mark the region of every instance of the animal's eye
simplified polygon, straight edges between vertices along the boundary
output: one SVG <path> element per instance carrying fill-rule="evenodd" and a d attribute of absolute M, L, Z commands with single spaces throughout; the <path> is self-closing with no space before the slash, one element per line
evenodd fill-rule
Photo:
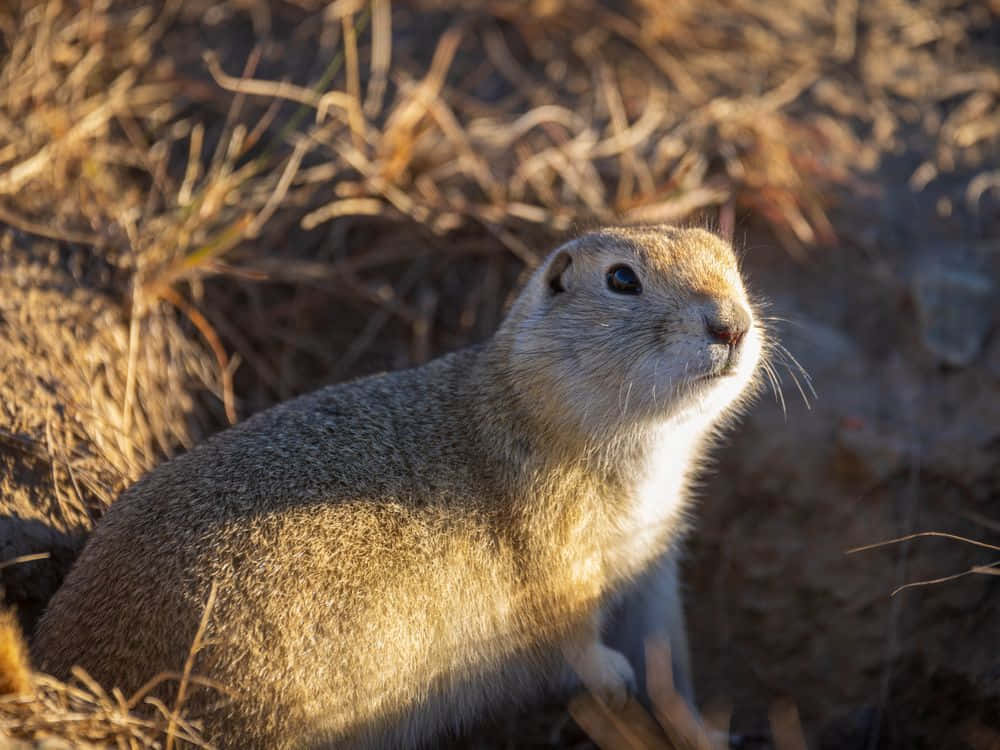
<path fill-rule="evenodd" d="M 608 288 L 615 292 L 622 294 L 631 294 L 636 295 L 641 293 L 642 287 L 638 277 L 631 267 L 624 265 L 617 265 L 608 270 L 606 277 Z"/>

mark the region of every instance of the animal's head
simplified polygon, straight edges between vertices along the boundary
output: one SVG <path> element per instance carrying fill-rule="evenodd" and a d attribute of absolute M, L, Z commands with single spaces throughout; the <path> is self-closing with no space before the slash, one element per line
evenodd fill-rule
<path fill-rule="evenodd" d="M 527 405 L 561 426 L 596 436 L 623 427 L 680 418 L 703 420 L 707 427 L 740 402 L 755 380 L 765 337 L 748 298 L 734 252 L 727 242 L 705 230 L 659 226 L 636 228 L 610 228 L 584 235 L 552 251 L 516 300 L 500 331 L 516 386 Z"/>

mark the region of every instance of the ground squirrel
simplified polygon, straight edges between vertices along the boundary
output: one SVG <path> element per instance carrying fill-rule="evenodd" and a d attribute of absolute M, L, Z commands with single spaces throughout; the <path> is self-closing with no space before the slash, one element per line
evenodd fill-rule
<path fill-rule="evenodd" d="M 644 612 L 625 611 L 626 627 L 667 627 L 675 653 L 685 648 L 673 550 L 685 526 L 687 485 L 710 439 L 752 390 L 764 342 L 730 246 L 706 230 L 662 227 L 605 229 L 585 235 L 554 250 L 530 279 L 491 340 L 419 367 L 325 388 L 265 411 L 158 467 L 112 504 L 40 623 L 33 654 L 41 667 L 63 677 L 77 663 L 103 684 L 131 692 L 155 674 L 183 667 L 213 582 L 218 594 L 194 671 L 228 687 L 231 695 L 193 685 L 186 708 L 205 722 L 210 740 L 225 748 L 373 747 L 418 745 L 490 712 L 523 704 L 562 688 L 568 664 L 582 682 L 612 702 L 622 701 L 635 674 L 627 658 L 601 641 L 608 613 L 630 599 Z M 677 668 L 688 679 L 683 655 Z"/>

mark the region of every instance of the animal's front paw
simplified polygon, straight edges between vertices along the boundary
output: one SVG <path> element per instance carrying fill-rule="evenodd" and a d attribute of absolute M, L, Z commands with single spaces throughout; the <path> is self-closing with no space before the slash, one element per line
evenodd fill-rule
<path fill-rule="evenodd" d="M 634 671 L 631 665 L 623 654 L 600 643 L 596 642 L 585 649 L 574 666 L 585 687 L 612 709 L 620 709 L 624 707 L 630 694 L 636 691 L 636 680 Z"/>

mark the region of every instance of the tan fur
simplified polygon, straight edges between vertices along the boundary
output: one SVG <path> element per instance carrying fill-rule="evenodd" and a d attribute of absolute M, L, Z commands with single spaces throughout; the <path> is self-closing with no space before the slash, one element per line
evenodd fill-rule
<path fill-rule="evenodd" d="M 212 740 L 227 748 L 374 747 L 415 745 L 481 717 L 565 687 L 566 659 L 584 682 L 613 700 L 622 697 L 633 672 L 623 656 L 600 642 L 605 615 L 647 571 L 666 564 L 664 597 L 677 599 L 672 549 L 683 528 L 687 481 L 719 420 L 743 398 L 755 372 L 763 335 L 754 326 L 730 375 L 696 380 L 723 368 L 727 350 L 706 337 L 705 316 L 725 317 L 730 305 L 749 307 L 732 251 L 707 231 L 658 228 L 606 230 L 584 236 L 553 252 L 519 296 L 498 333 L 486 344 L 445 356 L 422 367 L 330 387 L 267 410 L 160 467 L 124 493 L 108 511 L 40 623 L 35 652 L 44 668 L 62 676 L 78 663 L 100 682 L 131 692 L 156 673 L 182 668 L 213 581 L 219 596 L 195 670 L 230 687 L 230 700 L 207 688 L 193 688 L 186 708 L 205 721 Z M 639 296 L 613 294 L 605 286 L 605 273 L 615 263 L 629 263 L 641 276 L 645 288 Z M 683 643 L 679 601 L 672 601 L 672 629 Z M 549 283 L 556 276 L 566 291 L 554 293 Z"/>
<path fill-rule="evenodd" d="M 17 620 L 12 611 L 0 608 L 0 696 L 12 694 L 24 694 L 32 692 L 31 670 L 28 658 L 28 648 L 22 637 Z"/>

